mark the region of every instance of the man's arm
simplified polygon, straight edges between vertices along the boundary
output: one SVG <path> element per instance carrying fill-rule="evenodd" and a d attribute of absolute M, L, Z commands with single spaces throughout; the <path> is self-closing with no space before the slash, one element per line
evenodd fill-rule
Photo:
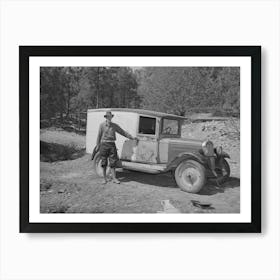
<path fill-rule="evenodd" d="M 119 125 L 115 124 L 115 128 L 116 132 L 122 135 L 127 138 L 131 139 L 132 140 L 137 140 L 137 138 L 132 136 L 127 132 L 120 127 Z"/>
<path fill-rule="evenodd" d="M 99 129 L 99 130 L 97 138 L 96 145 L 99 145 L 101 141 L 102 135 L 102 124 L 100 124 Z"/>

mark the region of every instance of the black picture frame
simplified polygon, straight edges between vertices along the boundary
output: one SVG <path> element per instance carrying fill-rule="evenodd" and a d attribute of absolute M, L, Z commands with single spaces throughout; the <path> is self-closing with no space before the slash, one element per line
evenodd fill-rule
<path fill-rule="evenodd" d="M 20 233 L 26 233 L 107 233 L 218 233 L 257 233 L 261 232 L 261 46 L 19 46 L 19 95 L 20 105 L 19 109 L 20 121 Z M 29 74 L 29 58 L 35 56 L 246 56 L 251 57 L 251 167 L 251 223 L 33 223 L 29 221 L 29 97 Z"/>

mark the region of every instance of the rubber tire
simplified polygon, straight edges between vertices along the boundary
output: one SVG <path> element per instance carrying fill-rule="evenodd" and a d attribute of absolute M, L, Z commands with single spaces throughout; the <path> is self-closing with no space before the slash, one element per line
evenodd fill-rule
<path fill-rule="evenodd" d="M 198 162 L 194 160 L 185 160 L 179 164 L 175 170 L 175 179 L 177 184 L 180 188 L 182 190 L 186 192 L 193 193 L 198 193 L 206 183 L 206 171 L 203 165 L 202 165 Z M 186 184 L 186 181 L 183 176 L 180 176 L 180 172 L 182 175 L 182 172 L 186 172 L 187 168 L 188 170 L 189 168 L 191 173 L 191 169 L 195 170 L 198 177 L 196 176 L 197 179 L 194 185 L 192 184 Z"/>
<path fill-rule="evenodd" d="M 97 152 L 93 160 L 93 164 L 95 173 L 100 177 L 103 177 L 103 171 L 101 165 L 101 161 L 100 154 L 101 153 Z M 107 165 L 106 174 L 108 176 L 110 172 L 110 169 Z"/>

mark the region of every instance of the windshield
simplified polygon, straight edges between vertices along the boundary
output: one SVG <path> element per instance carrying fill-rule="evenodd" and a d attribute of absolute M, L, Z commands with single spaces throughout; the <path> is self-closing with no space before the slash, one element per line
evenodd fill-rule
<path fill-rule="evenodd" d="M 175 119 L 170 119 L 164 118 L 163 120 L 162 127 L 162 131 L 161 133 L 165 135 L 178 135 L 179 133 L 179 121 Z"/>

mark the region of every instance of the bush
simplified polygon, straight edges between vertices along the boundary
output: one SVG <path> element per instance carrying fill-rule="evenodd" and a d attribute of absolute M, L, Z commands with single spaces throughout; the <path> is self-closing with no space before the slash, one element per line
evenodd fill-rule
<path fill-rule="evenodd" d="M 40 141 L 40 161 L 47 162 L 51 162 L 67 160 L 73 160 L 83 156 L 85 153 L 85 148 L 81 149 L 76 147 L 77 146 L 66 146 L 59 144 L 53 143 L 49 143 L 42 141 Z"/>

